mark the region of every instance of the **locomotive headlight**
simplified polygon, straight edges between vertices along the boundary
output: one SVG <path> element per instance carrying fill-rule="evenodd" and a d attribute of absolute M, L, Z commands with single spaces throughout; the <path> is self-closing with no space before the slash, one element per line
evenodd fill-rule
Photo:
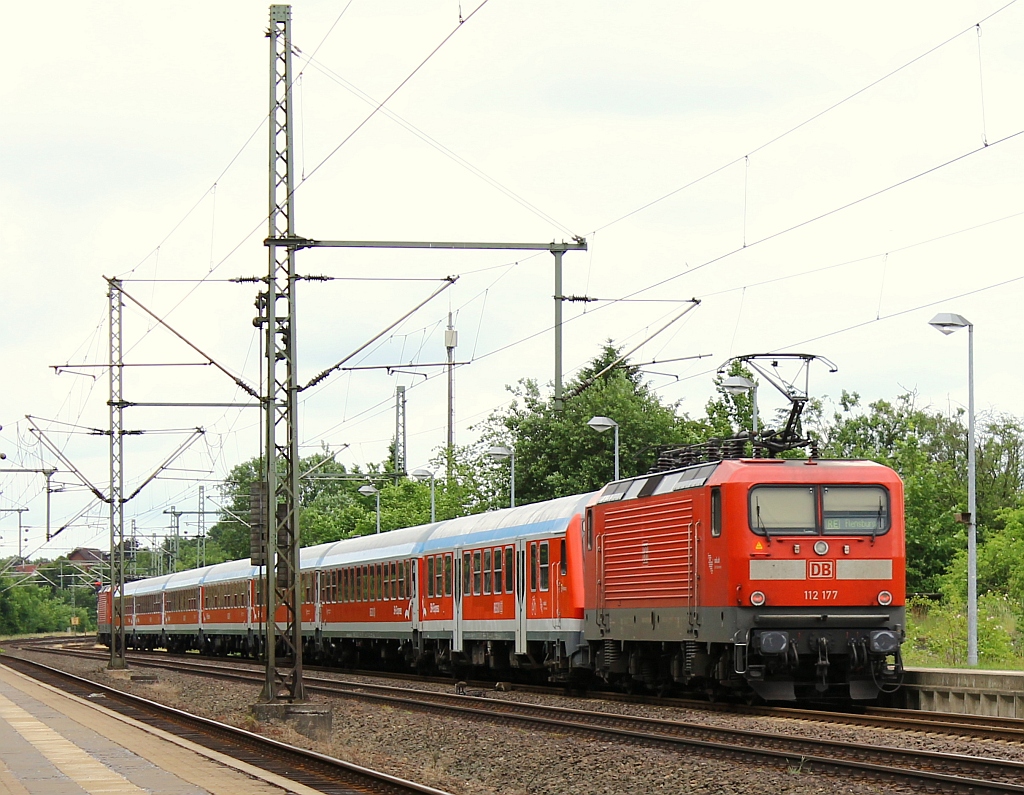
<path fill-rule="evenodd" d="M 763 606 L 766 602 L 766 597 L 764 593 L 760 591 L 753 591 L 750 596 L 750 601 L 753 606 L 758 607 Z"/>
<path fill-rule="evenodd" d="M 829 546 L 827 542 L 823 540 L 819 540 L 814 544 L 813 548 L 814 552 L 820 556 L 827 554 L 829 550 Z"/>
<path fill-rule="evenodd" d="M 877 599 L 880 606 L 887 606 L 891 604 L 893 598 L 891 592 L 883 590 L 878 593 Z"/>

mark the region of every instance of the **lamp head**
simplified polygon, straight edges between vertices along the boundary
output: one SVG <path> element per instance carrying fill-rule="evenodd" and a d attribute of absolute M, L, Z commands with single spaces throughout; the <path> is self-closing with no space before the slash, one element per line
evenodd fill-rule
<path fill-rule="evenodd" d="M 366 496 L 373 496 L 378 493 L 378 489 L 371 484 L 367 483 L 358 489 L 359 493 L 360 493 Z"/>
<path fill-rule="evenodd" d="M 744 376 L 736 375 L 723 380 L 722 386 L 730 395 L 737 396 L 753 390 L 756 386 L 754 382 Z"/>
<path fill-rule="evenodd" d="M 968 320 L 961 315 L 950 313 L 939 313 L 928 323 L 947 336 L 961 328 L 968 327 L 972 325 Z"/>
<path fill-rule="evenodd" d="M 419 468 L 409 473 L 411 477 L 417 480 L 430 480 L 434 478 L 434 473 L 425 468 Z"/>
<path fill-rule="evenodd" d="M 618 426 L 618 423 L 608 417 L 600 416 L 594 416 L 587 422 L 588 426 L 599 432 L 604 432 Z"/>
<path fill-rule="evenodd" d="M 487 450 L 486 455 L 491 459 L 496 461 L 511 457 L 513 455 L 513 451 L 504 446 L 492 446 Z"/>

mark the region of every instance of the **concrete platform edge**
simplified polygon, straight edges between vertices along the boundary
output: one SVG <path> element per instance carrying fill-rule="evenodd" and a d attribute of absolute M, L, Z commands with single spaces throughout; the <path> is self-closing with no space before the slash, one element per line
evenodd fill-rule
<path fill-rule="evenodd" d="M 3 664 L 4 672 L 50 692 L 58 696 L 72 700 L 81 705 L 101 713 L 113 719 L 183 748 L 218 763 L 296 795 L 324 795 L 321 791 L 290 780 L 278 775 L 220 753 L 118 713 L 93 702 L 62 691 L 52 686 L 34 679 Z"/>

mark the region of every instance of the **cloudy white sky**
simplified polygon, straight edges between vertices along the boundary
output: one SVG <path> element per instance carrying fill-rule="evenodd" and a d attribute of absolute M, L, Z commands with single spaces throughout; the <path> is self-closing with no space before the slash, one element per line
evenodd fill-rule
<path fill-rule="evenodd" d="M 565 256 L 565 294 L 649 300 L 565 305 L 566 376 L 594 355 L 605 338 L 632 348 L 693 296 L 701 307 L 636 353 L 635 361 L 711 354 L 707 359 L 654 366 L 653 385 L 685 412 L 702 413 L 715 367 L 732 355 L 764 351 L 803 351 L 828 356 L 840 371 L 812 370 L 811 393 L 836 399 L 844 388 L 871 400 L 915 389 L 920 404 L 947 411 L 967 403 L 967 334 L 943 337 L 926 324 L 936 311 L 960 312 L 975 323 L 978 409 L 1024 414 L 1024 374 L 1018 365 L 1021 339 L 1024 115 L 1024 2 L 869 2 L 841 10 L 833 4 L 490 0 L 462 25 L 480 0 L 300 1 L 293 5 L 296 82 L 297 232 L 313 238 L 543 242 L 585 235 L 590 250 Z M 27 429 L 30 414 L 94 483 L 107 487 L 106 438 L 88 433 L 107 426 L 105 371 L 94 367 L 56 376 L 50 365 L 103 363 L 107 358 L 105 275 L 122 277 L 127 291 L 229 369 L 255 384 L 259 378 L 253 286 L 226 280 L 265 274 L 268 59 L 266 3 L 49 3 L 22 5 L 10 34 L 2 103 L 0 254 L 5 333 L 0 338 L 0 446 L 7 468 L 52 465 Z M 340 278 L 300 284 L 299 361 L 305 380 L 346 355 L 430 294 L 430 281 L 341 281 L 340 277 L 460 277 L 457 284 L 356 360 L 361 365 L 443 361 L 446 314 L 453 311 L 459 333 L 457 388 L 457 442 L 472 441 L 471 427 L 508 400 L 505 386 L 523 377 L 552 380 L 552 257 L 548 254 L 322 250 L 300 252 L 298 272 Z M 130 491 L 199 425 L 208 433 L 127 507 L 141 535 L 166 532 L 169 507 L 196 511 L 199 481 L 213 497 L 218 478 L 259 450 L 255 411 L 134 409 L 125 427 L 149 432 L 127 441 L 126 470 Z M 306 392 L 300 415 L 303 452 L 349 444 L 338 460 L 361 465 L 383 459 L 393 432 L 395 386 L 408 387 L 409 465 L 424 465 L 445 441 L 445 379 L 361 371 L 337 376 Z M 0 508 L 28 507 L 25 552 L 51 556 L 80 545 L 105 546 L 106 525 L 99 507 L 44 546 L 45 505 L 38 476 L 0 475 Z M 245 397 L 230 380 L 206 367 L 127 369 L 124 398 L 135 401 L 233 401 Z M 194 363 L 200 359 L 131 306 L 124 312 L 127 363 Z M 52 503 L 55 526 L 87 507 L 89 495 L 62 471 Z M 379 113 L 339 149 L 339 143 L 455 29 L 459 29 Z M 0 556 L 16 550 L 17 516 L 0 512 Z M 765 413 L 778 403 L 762 389 Z"/>

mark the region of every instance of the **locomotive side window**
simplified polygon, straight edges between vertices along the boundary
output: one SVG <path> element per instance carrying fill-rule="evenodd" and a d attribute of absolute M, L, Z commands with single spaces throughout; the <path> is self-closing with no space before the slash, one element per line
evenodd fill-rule
<path fill-rule="evenodd" d="M 860 533 L 881 534 L 887 531 L 890 523 L 887 491 L 881 487 L 861 486 L 828 486 L 822 488 L 822 512 L 823 528 L 825 533 Z"/>
<path fill-rule="evenodd" d="M 560 574 L 564 577 L 567 573 L 566 539 L 562 539 L 560 542 Z"/>
<path fill-rule="evenodd" d="M 537 590 L 538 580 L 538 566 L 537 545 L 535 541 L 530 544 L 530 588 L 531 592 L 535 592 Z"/>
<path fill-rule="evenodd" d="M 505 593 L 513 593 L 514 587 L 514 548 L 510 546 L 505 548 Z"/>
<path fill-rule="evenodd" d="M 497 547 L 493 552 L 494 594 L 502 594 L 502 549 Z"/>
<path fill-rule="evenodd" d="M 444 595 L 447 597 L 452 595 L 453 579 L 453 557 L 451 553 L 444 555 Z"/>
<path fill-rule="evenodd" d="M 711 489 L 711 533 L 712 537 L 720 537 L 722 533 L 722 510 L 721 493 L 720 488 L 716 487 Z"/>
<path fill-rule="evenodd" d="M 541 542 L 540 547 L 539 571 L 540 577 L 540 591 L 548 591 L 550 578 L 549 571 L 549 546 L 548 542 Z"/>
<path fill-rule="evenodd" d="M 434 597 L 434 557 L 427 557 L 427 593 L 428 597 Z"/>
<path fill-rule="evenodd" d="M 473 552 L 473 595 L 480 595 L 482 591 L 482 572 L 481 568 L 482 564 L 481 559 L 481 552 L 478 550 Z"/>
<path fill-rule="evenodd" d="M 592 509 L 588 509 L 586 513 L 586 535 L 587 549 L 592 551 L 594 542 L 593 511 Z"/>
<path fill-rule="evenodd" d="M 492 550 L 488 549 L 483 552 L 483 573 L 484 577 L 483 586 L 483 593 L 490 596 L 492 589 L 493 576 L 492 567 Z"/>
<path fill-rule="evenodd" d="M 813 487 L 789 486 L 759 486 L 750 490 L 750 516 L 751 526 L 756 534 L 765 535 L 784 532 L 788 534 L 811 534 L 816 532 L 815 491 Z"/>

